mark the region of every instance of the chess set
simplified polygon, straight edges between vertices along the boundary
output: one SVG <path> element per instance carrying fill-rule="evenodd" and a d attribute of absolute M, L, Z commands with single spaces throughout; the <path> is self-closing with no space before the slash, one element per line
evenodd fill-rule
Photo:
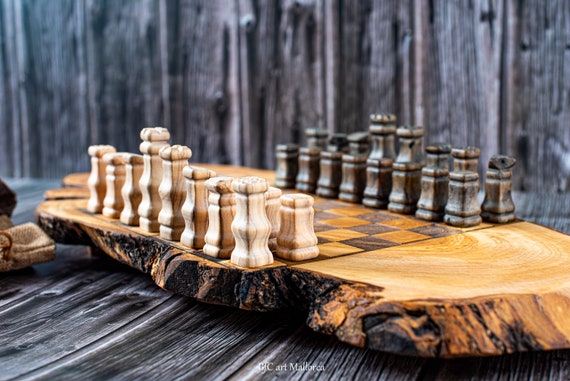
<path fill-rule="evenodd" d="M 408 355 L 431 357 L 479 356 L 570 347 L 570 257 L 570 236 L 535 224 L 516 219 L 511 195 L 513 158 L 498 155 L 491 157 L 485 178 L 483 204 L 479 203 L 478 147 L 453 148 L 447 144 L 431 144 L 422 152 L 423 127 L 397 127 L 394 115 L 372 115 L 369 132 L 329 136 L 325 130 L 307 129 L 307 147 L 285 144 L 276 146 L 277 170 L 271 171 L 223 165 L 190 164 L 191 149 L 182 145 L 169 145 L 170 133 L 161 127 L 142 129 L 141 155 L 117 152 L 112 145 L 90 146 L 92 173 L 72 174 L 63 179 L 64 188 L 50 191 L 35 213 L 38 223 L 56 242 L 87 245 L 147 274 L 160 288 L 206 302 L 257 311 L 297 308 L 307 311 L 307 324 L 315 331 L 333 335 L 352 345 Z M 450 172 L 450 154 L 454 163 Z"/>

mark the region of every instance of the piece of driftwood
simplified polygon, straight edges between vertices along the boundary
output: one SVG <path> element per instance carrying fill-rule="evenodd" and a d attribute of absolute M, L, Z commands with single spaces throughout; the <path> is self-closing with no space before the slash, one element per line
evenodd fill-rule
<path fill-rule="evenodd" d="M 404 354 L 432 357 L 451 357 L 504 354 L 519 351 L 570 348 L 570 288 L 569 284 L 570 262 L 568 251 L 570 236 L 532 223 L 520 221 L 502 225 L 482 224 L 472 228 L 461 229 L 347 203 L 315 198 L 315 227 L 319 241 L 319 258 L 295 263 L 279 259 L 271 265 L 247 270 L 231 264 L 229 260 L 212 258 L 179 243 L 160 239 L 158 235 L 120 224 L 117 220 L 86 212 L 86 200 L 59 200 L 43 202 L 37 209 L 38 222 L 58 242 L 94 245 L 119 261 L 149 274 L 160 287 L 202 301 L 258 311 L 265 311 L 294 306 L 308 312 L 308 326 L 317 331 L 335 335 L 341 340 L 353 345 Z M 258 175 L 262 172 L 211 166 L 216 173 L 238 175 L 243 173 Z"/>

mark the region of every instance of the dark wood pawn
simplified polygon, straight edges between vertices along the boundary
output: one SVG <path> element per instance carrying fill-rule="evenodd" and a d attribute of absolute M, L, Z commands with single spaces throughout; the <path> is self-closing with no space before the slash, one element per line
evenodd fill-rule
<path fill-rule="evenodd" d="M 296 179 L 298 172 L 299 146 L 295 144 L 280 144 L 276 146 L 276 161 L 277 161 L 275 177 L 275 186 L 285 189 L 295 188 L 296 183 Z"/>
<path fill-rule="evenodd" d="M 442 221 L 448 198 L 449 182 L 449 168 L 451 147 L 449 144 L 442 143 L 426 146 L 426 167 L 422 168 L 421 193 L 417 206 L 416 217 L 430 221 Z"/>
<path fill-rule="evenodd" d="M 477 172 L 471 171 L 454 171 L 450 173 L 449 191 L 448 202 L 445 209 L 444 222 L 452 226 L 464 228 L 478 225 L 482 222 L 481 213 L 481 209 L 478 202 L 479 182 L 479 176 Z"/>
<path fill-rule="evenodd" d="M 366 156 L 358 155 L 344 154 L 342 157 L 342 181 L 340 187 L 339 199 L 351 203 L 360 203 L 362 200 L 364 190 L 366 182 Z"/>
<path fill-rule="evenodd" d="M 396 159 L 395 143 L 396 131 L 396 117 L 392 114 L 372 114 L 370 117 L 370 124 L 369 131 L 372 141 L 372 148 L 368 159 L 375 159 L 379 160 L 385 158 Z"/>
<path fill-rule="evenodd" d="M 512 173 L 511 169 L 516 163 L 516 158 L 499 155 L 494 155 L 490 160 L 486 174 L 485 187 L 485 197 L 482 206 L 482 220 L 494 223 L 507 223 L 516 219 L 514 214 L 515 206 L 513 202 L 511 193 L 512 189 Z"/>
<path fill-rule="evenodd" d="M 364 190 L 362 202 L 365 206 L 382 209 L 386 209 L 387 207 L 392 186 L 393 158 L 373 159 L 369 158 L 366 163 L 366 187 Z"/>
<path fill-rule="evenodd" d="M 316 191 L 317 183 L 319 179 L 320 171 L 320 159 L 321 149 L 317 148 L 301 147 L 299 151 L 298 163 L 299 167 L 296 179 L 296 189 L 302 192 L 309 193 L 313 193 Z"/>
<path fill-rule="evenodd" d="M 349 154 L 355 156 L 361 156 L 368 157 L 370 150 L 370 136 L 368 132 L 356 132 L 346 136 L 349 143 Z"/>
<path fill-rule="evenodd" d="M 338 134 L 334 134 L 329 140 L 327 146 L 327 151 L 322 151 L 320 159 L 320 174 L 317 186 L 316 194 L 321 197 L 330 198 L 338 198 L 339 189 L 342 179 L 342 153 L 348 149 L 348 142 L 346 134 Z"/>
<path fill-rule="evenodd" d="M 468 146 L 467 147 L 453 148 L 451 152 L 454 159 L 453 164 L 453 171 L 469 171 L 478 172 L 478 161 L 481 152 L 479 147 Z"/>
<path fill-rule="evenodd" d="M 399 139 L 399 152 L 396 161 L 393 165 L 392 184 L 392 189 L 389 198 L 388 210 L 398 213 L 409 214 L 415 213 L 421 193 L 421 170 L 424 165 L 422 152 L 421 148 L 424 131 L 423 127 L 417 126 L 405 126 L 397 129 L 396 133 Z"/>

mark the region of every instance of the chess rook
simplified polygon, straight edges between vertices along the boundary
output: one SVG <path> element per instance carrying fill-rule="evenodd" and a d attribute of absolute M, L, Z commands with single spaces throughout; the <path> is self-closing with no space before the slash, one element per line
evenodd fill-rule
<path fill-rule="evenodd" d="M 514 215 L 515 206 L 513 202 L 511 193 L 512 189 L 512 173 L 511 169 L 516 163 L 516 158 L 499 155 L 494 155 L 490 160 L 486 174 L 485 187 L 485 197 L 482 206 L 482 220 L 494 223 L 507 223 L 515 220 L 515 213 Z"/>
<path fill-rule="evenodd" d="M 125 182 L 121 191 L 123 199 L 124 205 L 123 209 L 120 215 L 120 221 L 126 225 L 135 226 L 139 224 L 138 207 L 142 198 L 142 194 L 140 189 L 139 182 L 143 172 L 144 166 L 143 156 L 130 153 L 125 153 Z"/>
<path fill-rule="evenodd" d="M 297 173 L 298 175 L 298 169 L 299 147 L 295 144 L 281 144 L 276 146 L 276 161 L 277 161 L 275 177 L 275 185 L 280 188 L 285 189 L 295 188 Z"/>
<path fill-rule="evenodd" d="M 281 197 L 281 224 L 279 233 L 277 239 L 277 250 L 276 255 L 281 258 L 293 261 L 300 261 L 314 258 L 318 256 L 319 250 L 317 245 L 318 241 L 314 231 L 314 218 L 313 199 L 310 195 L 296 194 L 288 194 Z"/>
<path fill-rule="evenodd" d="M 103 209 L 103 204 L 106 193 L 106 165 L 101 158 L 108 153 L 116 152 L 115 147 L 108 145 L 93 145 L 88 148 L 88 153 L 91 158 L 91 171 L 87 183 L 90 194 L 87 206 L 87 210 L 93 213 L 101 213 Z"/>
<path fill-rule="evenodd" d="M 309 128 L 305 130 L 305 134 L 307 138 L 307 147 L 322 150 L 326 149 L 328 133 L 327 129 L 315 128 Z"/>
<path fill-rule="evenodd" d="M 186 198 L 187 189 L 187 185 L 183 175 L 183 169 L 187 164 L 192 155 L 192 151 L 186 146 L 175 145 L 162 147 L 158 154 L 163 161 L 163 177 L 159 187 L 159 194 L 161 201 L 161 209 L 158 216 L 158 221 L 160 225 L 160 236 L 165 239 L 179 241 L 185 226 L 185 222 L 181 210 Z"/>
<path fill-rule="evenodd" d="M 321 197 L 330 198 L 334 198 L 338 197 L 339 189 L 342 179 L 342 160 L 343 152 L 334 152 L 322 151 L 320 155 L 320 175 L 317 184 L 316 194 Z"/>
<path fill-rule="evenodd" d="M 476 147 L 468 146 L 467 147 L 453 148 L 451 152 L 454 159 L 453 166 L 453 171 L 469 171 L 478 172 L 478 159 L 480 155 L 480 148 Z"/>
<path fill-rule="evenodd" d="M 204 253 L 213 257 L 224 258 L 230 258 L 231 253 L 235 245 L 235 240 L 232 232 L 231 227 L 236 211 L 236 196 L 231 187 L 232 178 L 228 177 L 214 177 L 207 180 L 205 184 L 209 194 L 208 199 L 209 203 L 208 210 L 208 215 L 209 223 L 205 238 L 205 244 L 203 248 Z"/>
<path fill-rule="evenodd" d="M 359 203 L 362 201 L 363 193 L 366 183 L 366 157 L 361 155 L 344 154 L 342 157 L 342 181 L 339 190 L 340 190 L 339 197 L 340 200 L 352 203 Z"/>
<path fill-rule="evenodd" d="M 271 252 L 276 250 L 277 246 L 277 242 L 276 242 L 280 227 L 280 207 L 281 209 L 280 199 L 282 192 L 279 188 L 273 187 L 269 187 L 268 191 L 265 193 L 266 199 L 266 213 L 269 220 L 271 224 L 271 232 L 269 237 L 268 246 Z"/>
<path fill-rule="evenodd" d="M 389 158 L 377 159 L 373 159 L 369 158 L 366 163 L 366 186 L 364 190 L 362 203 L 366 206 L 374 208 L 386 209 L 387 207 L 392 186 L 393 163 L 393 159 Z"/>
<path fill-rule="evenodd" d="M 142 199 L 138 211 L 140 228 L 149 232 L 159 232 L 160 225 L 158 221 L 158 215 L 161 209 L 161 202 L 158 189 L 162 180 L 162 175 L 163 171 L 162 164 L 162 160 L 159 155 L 160 149 L 168 145 L 170 134 L 166 128 L 158 127 L 145 128 L 141 131 L 140 136 L 143 141 L 140 145 L 140 150 L 143 154 L 144 168 L 139 184 L 142 195 Z"/>
<path fill-rule="evenodd" d="M 269 187 L 268 182 L 262 178 L 250 176 L 236 179 L 232 183 L 232 188 L 236 195 L 236 210 L 234 219 L 231 226 L 231 230 L 235 239 L 235 247 L 231 254 L 231 263 L 238 266 L 249 268 L 258 267 L 268 265 L 273 263 L 273 256 L 268 246 L 268 242 L 272 228 L 271 224 L 267 216 L 265 207 L 266 199 L 266 193 Z"/>
<path fill-rule="evenodd" d="M 298 191 L 309 193 L 314 193 L 316 189 L 318 180 L 320 175 L 320 158 L 321 148 L 316 148 L 302 147 L 299 151 L 299 168 L 296 180 L 296 187 Z"/>
<path fill-rule="evenodd" d="M 205 236 L 209 225 L 208 214 L 208 192 L 205 184 L 207 180 L 215 176 L 215 172 L 205 168 L 191 166 L 187 165 L 183 170 L 183 176 L 185 177 L 187 185 L 187 196 L 181 210 L 185 223 L 185 228 L 180 239 L 181 243 L 195 249 L 202 249 L 205 243 Z"/>
<path fill-rule="evenodd" d="M 449 184 L 449 155 L 451 151 L 451 147 L 449 144 L 441 143 L 426 147 L 427 158 L 426 165 L 422 170 L 421 187 L 421 195 L 417 205 L 416 217 L 422 219 L 430 221 L 442 221 L 448 198 Z"/>
<path fill-rule="evenodd" d="M 124 204 L 121 192 L 123 186 L 125 182 L 125 161 L 124 154 L 120 153 L 108 153 L 103 156 L 102 160 L 106 165 L 106 194 L 103 202 L 104 206 L 102 213 L 104 215 L 111 218 L 119 218 L 123 208 Z"/>
<path fill-rule="evenodd" d="M 392 114 L 372 114 L 370 117 L 370 124 L 369 131 L 372 138 L 372 149 L 369 155 L 369 159 L 381 160 L 385 158 L 392 159 L 396 158 L 395 148 L 396 124 L 396 117 Z"/>
<path fill-rule="evenodd" d="M 421 149 L 424 131 L 423 127 L 415 126 L 406 126 L 398 128 L 396 132 L 399 139 L 399 152 L 396 161 L 393 165 L 392 188 L 389 198 L 388 210 L 398 213 L 409 214 L 415 213 L 421 193 L 421 170 L 424 164 Z"/>

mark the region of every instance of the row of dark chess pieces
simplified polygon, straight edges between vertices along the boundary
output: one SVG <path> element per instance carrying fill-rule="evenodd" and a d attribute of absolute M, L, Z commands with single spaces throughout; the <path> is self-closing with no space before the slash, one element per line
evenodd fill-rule
<path fill-rule="evenodd" d="M 425 158 L 422 151 L 423 127 L 413 126 L 396 127 L 396 117 L 391 114 L 375 114 L 370 117 L 369 131 L 350 134 L 334 134 L 329 138 L 326 129 L 306 129 L 308 146 L 299 148 L 296 144 L 283 144 L 276 147 L 277 168 L 275 185 L 281 188 L 295 188 L 300 191 L 328 198 L 335 198 L 352 203 L 361 203 L 367 206 L 404 214 L 414 214 L 418 218 L 430 221 L 443 221 L 449 225 L 463 228 L 479 225 L 483 220 L 495 223 L 505 223 L 515 220 L 514 205 L 511 195 L 512 184 L 511 169 L 517 161 L 512 157 L 497 155 L 490 158 L 485 180 L 485 199 L 479 206 L 478 195 L 480 187 L 477 169 L 480 149 L 476 147 L 453 148 L 448 144 L 441 143 L 426 146 Z M 450 154 L 453 158 L 453 170 L 450 171 Z M 396 156 L 396 140 L 399 148 Z"/>
<path fill-rule="evenodd" d="M 310 259 L 318 256 L 319 250 L 313 224 L 314 214 L 312 197 L 306 194 L 294 193 L 282 195 L 280 188 L 270 187 L 266 179 L 251 176 L 236 178 L 218 176 L 211 170 L 190 165 L 191 151 L 187 146 L 169 144 L 170 134 L 167 129 L 160 127 L 142 129 L 140 150 L 143 155 L 118 151 L 111 145 L 91 145 L 88 150 L 91 160 L 91 171 L 88 181 L 90 197 L 86 207 L 89 212 L 120 220 L 124 224 L 137 227 L 147 233 L 159 233 L 160 237 L 172 241 L 178 241 L 182 244 L 212 257 L 228 259 L 234 265 L 250 268 L 272 264 L 274 260 L 273 253 L 280 258 L 295 261 Z"/>

